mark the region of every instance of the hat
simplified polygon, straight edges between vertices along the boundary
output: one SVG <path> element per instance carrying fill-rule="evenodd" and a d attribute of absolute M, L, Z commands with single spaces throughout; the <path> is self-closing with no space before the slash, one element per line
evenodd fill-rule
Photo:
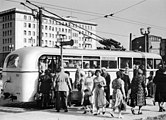
<path fill-rule="evenodd" d="M 125 68 L 121 68 L 120 71 L 125 71 Z"/>
<path fill-rule="evenodd" d="M 143 74 L 143 71 L 140 69 L 138 69 L 138 73 L 141 74 Z"/>
<path fill-rule="evenodd" d="M 102 67 L 101 70 L 106 70 L 106 68 L 104 67 Z"/>

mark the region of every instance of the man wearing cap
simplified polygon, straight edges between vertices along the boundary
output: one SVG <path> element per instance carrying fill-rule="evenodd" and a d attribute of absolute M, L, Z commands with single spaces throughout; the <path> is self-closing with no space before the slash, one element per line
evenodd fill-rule
<path fill-rule="evenodd" d="M 105 67 L 102 67 L 101 70 L 102 74 L 101 72 L 101 76 L 103 76 L 105 78 L 106 82 L 106 87 L 105 85 L 104 90 L 106 94 L 106 99 L 110 104 L 110 87 L 111 77 L 109 73 L 107 72 Z M 109 106 L 109 104 L 107 104 L 106 107 L 107 109 Z"/>

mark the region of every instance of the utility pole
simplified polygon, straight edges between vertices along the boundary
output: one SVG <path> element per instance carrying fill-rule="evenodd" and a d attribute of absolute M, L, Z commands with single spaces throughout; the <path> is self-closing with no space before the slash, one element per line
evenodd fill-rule
<path fill-rule="evenodd" d="M 130 37 L 129 46 L 129 50 L 132 50 L 132 33 L 130 33 Z"/>
<path fill-rule="evenodd" d="M 38 43 L 39 41 L 38 45 L 41 46 L 42 46 L 42 42 L 41 44 L 42 38 L 42 9 L 43 8 L 39 7 L 39 13 L 38 17 L 39 21 L 39 39 Z"/>
<path fill-rule="evenodd" d="M 35 10 L 37 9 L 34 9 L 21 2 L 20 4 L 23 5 L 28 8 L 32 10 L 32 13 L 35 19 L 37 19 L 39 23 L 38 34 L 39 38 L 38 36 L 38 45 L 41 46 L 42 46 L 42 41 L 41 43 L 42 39 L 42 15 L 43 17 L 42 12 L 42 7 L 40 7 L 32 3 L 28 0 L 26 0 L 26 3 L 28 3 L 38 8 L 38 11 Z M 37 12 L 37 15 L 34 15 L 34 12 Z"/>

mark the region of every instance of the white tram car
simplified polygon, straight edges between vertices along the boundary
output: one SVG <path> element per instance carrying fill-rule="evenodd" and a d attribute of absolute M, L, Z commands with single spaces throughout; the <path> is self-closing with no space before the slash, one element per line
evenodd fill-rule
<path fill-rule="evenodd" d="M 29 102 L 34 101 L 34 96 L 37 91 L 38 81 L 39 77 L 39 73 L 43 68 L 43 70 L 49 68 L 53 74 L 57 68 L 61 63 L 61 54 L 60 49 L 56 48 L 40 47 L 25 47 L 12 52 L 7 56 L 4 63 L 2 75 L 3 89 L 3 95 L 9 95 L 4 97 L 12 96 L 19 102 Z M 156 71 L 159 65 L 162 65 L 162 59 L 160 55 L 149 53 L 122 51 L 95 50 L 90 50 L 68 49 L 63 49 L 63 66 L 65 70 L 70 72 L 70 75 L 74 83 L 75 78 L 76 64 L 81 66 L 85 72 L 89 70 L 95 71 L 97 69 L 101 69 L 101 67 L 106 67 L 108 72 L 111 76 L 111 81 L 116 78 L 116 71 L 122 68 L 128 68 L 128 74 L 132 80 L 133 74 L 133 68 L 135 64 L 139 64 L 144 65 L 147 76 L 150 71 Z"/>

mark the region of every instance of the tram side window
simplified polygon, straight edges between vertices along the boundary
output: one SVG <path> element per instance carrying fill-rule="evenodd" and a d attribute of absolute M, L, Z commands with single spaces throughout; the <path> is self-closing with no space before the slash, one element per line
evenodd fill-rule
<path fill-rule="evenodd" d="M 86 69 L 99 69 L 100 67 L 100 57 L 98 56 L 83 56 L 83 68 Z"/>
<path fill-rule="evenodd" d="M 147 59 L 147 69 L 153 69 L 153 59 Z"/>
<path fill-rule="evenodd" d="M 145 58 L 133 58 L 133 69 L 144 68 L 143 66 L 145 66 Z"/>
<path fill-rule="evenodd" d="M 112 61 L 106 60 L 102 60 L 101 63 L 101 67 L 104 67 L 108 69 L 116 69 L 117 67 L 117 61 Z"/>
<path fill-rule="evenodd" d="M 75 60 L 69 59 L 65 59 L 64 58 L 63 63 L 64 68 L 68 68 L 73 69 L 71 68 L 76 68 L 76 65 L 79 65 L 82 69 L 82 61 L 80 60 Z"/>
<path fill-rule="evenodd" d="M 18 67 L 19 60 L 19 56 L 17 55 L 11 55 L 10 57 L 9 55 L 7 62 L 7 66 L 5 67 L 10 68 L 14 68 Z"/>
<path fill-rule="evenodd" d="M 154 59 L 154 69 L 159 69 L 159 66 L 162 65 L 162 61 L 159 59 Z"/>
<path fill-rule="evenodd" d="M 91 60 L 87 61 L 88 60 L 84 61 L 83 62 L 83 68 L 86 69 L 95 69 L 98 68 L 96 69 L 100 68 L 100 61 L 95 60 Z"/>
<path fill-rule="evenodd" d="M 130 68 L 131 70 L 132 66 L 132 58 L 120 58 L 120 68 Z"/>
<path fill-rule="evenodd" d="M 82 61 L 81 56 L 69 56 L 65 55 L 67 56 L 63 56 L 63 66 L 64 68 L 68 68 L 71 69 L 76 68 L 77 65 L 81 66 L 79 67 L 82 68 Z"/>

